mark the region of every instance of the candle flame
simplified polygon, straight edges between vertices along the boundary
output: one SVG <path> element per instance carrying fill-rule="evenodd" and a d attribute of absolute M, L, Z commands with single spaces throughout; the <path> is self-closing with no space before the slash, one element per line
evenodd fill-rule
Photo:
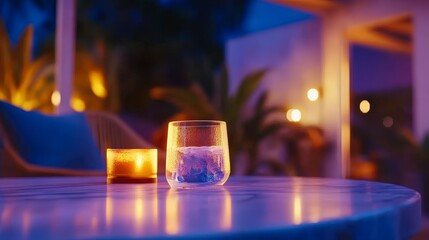
<path fill-rule="evenodd" d="M 137 158 L 135 162 L 136 170 L 136 171 L 140 172 L 142 170 L 143 166 L 143 157 L 141 153 L 139 154 L 137 154 Z"/>

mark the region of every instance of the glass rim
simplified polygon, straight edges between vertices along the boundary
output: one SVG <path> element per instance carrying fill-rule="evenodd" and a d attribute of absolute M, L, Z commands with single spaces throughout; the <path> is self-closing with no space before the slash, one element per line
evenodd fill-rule
<path fill-rule="evenodd" d="M 207 124 L 211 123 L 216 124 L 226 124 L 226 122 L 221 120 L 181 120 L 177 121 L 170 121 L 169 124 L 173 125 L 177 124 L 177 125 L 189 123 L 200 123 Z"/>
<path fill-rule="evenodd" d="M 158 149 L 156 148 L 106 148 L 106 152 L 112 152 L 110 151 L 117 152 L 140 152 L 145 151 L 143 152 L 150 151 L 158 151 Z"/>

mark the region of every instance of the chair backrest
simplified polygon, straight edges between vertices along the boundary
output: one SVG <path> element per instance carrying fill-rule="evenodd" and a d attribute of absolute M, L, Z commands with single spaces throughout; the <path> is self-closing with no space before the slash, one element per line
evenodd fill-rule
<path fill-rule="evenodd" d="M 0 138 L 2 143 L 0 147 L 0 177 L 18 177 L 41 176 L 103 176 L 107 174 L 104 172 L 89 170 L 74 170 L 62 168 L 58 168 L 38 166 L 29 163 L 24 160 L 20 155 L 13 147 L 10 142 L 6 134 L 4 134 L 3 125 L 2 127 L 0 123 Z"/>
<path fill-rule="evenodd" d="M 17 161 L 11 161 L 10 151 L 9 148 L 10 148 L 8 143 L 6 137 L 5 133 L 3 132 L 3 128 L 0 123 L 0 177 L 20 176 L 23 175 L 22 167 L 21 169 L 16 162 Z"/>
<path fill-rule="evenodd" d="M 104 112 L 92 112 L 90 111 L 85 113 L 88 122 L 92 133 L 102 156 L 105 159 L 107 148 L 154 148 L 153 145 L 139 137 L 132 129 L 116 116 L 112 114 Z M 43 167 L 28 163 L 22 157 L 11 144 L 3 125 L 0 120 L 0 177 L 33 176 L 94 176 L 106 175 L 105 172 L 85 170 L 73 170 L 61 168 Z M 165 162 L 165 153 L 159 150 L 158 154 L 161 164 L 159 163 L 160 168 L 159 172 L 163 173 Z"/>
<path fill-rule="evenodd" d="M 88 122 L 93 134 L 95 140 L 99 148 L 103 158 L 106 159 L 106 148 L 114 148 L 118 149 L 125 148 L 156 148 L 154 145 L 143 139 L 125 123 L 121 119 L 116 116 L 108 112 L 92 111 L 85 112 Z M 158 173 L 164 173 L 165 169 L 165 152 L 158 149 Z"/>

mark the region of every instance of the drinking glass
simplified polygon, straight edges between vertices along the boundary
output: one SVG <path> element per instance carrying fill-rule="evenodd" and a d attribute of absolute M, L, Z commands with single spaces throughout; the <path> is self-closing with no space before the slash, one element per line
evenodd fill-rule
<path fill-rule="evenodd" d="M 173 188 L 194 188 L 221 185 L 225 183 L 230 174 L 230 164 L 226 124 L 224 121 L 204 120 L 190 120 L 186 121 L 174 121 L 169 123 L 168 130 L 166 162 L 166 178 L 169 184 Z"/>

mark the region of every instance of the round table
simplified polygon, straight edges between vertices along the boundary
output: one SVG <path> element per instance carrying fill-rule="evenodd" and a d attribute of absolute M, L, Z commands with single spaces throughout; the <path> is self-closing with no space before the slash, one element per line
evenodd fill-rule
<path fill-rule="evenodd" d="M 258 239 L 262 238 L 299 239 L 406 239 L 418 232 L 420 226 L 421 202 L 420 195 L 413 190 L 400 186 L 375 182 L 337 179 L 269 177 L 230 177 L 225 186 L 206 189 L 176 190 L 170 189 L 164 178 L 159 176 L 158 183 L 144 184 L 106 184 L 106 179 L 101 177 L 46 177 L 41 178 L 12 178 L 0 179 L 0 239 L 35 238 L 39 239 L 100 238 L 212 238 L 241 238 Z"/>

